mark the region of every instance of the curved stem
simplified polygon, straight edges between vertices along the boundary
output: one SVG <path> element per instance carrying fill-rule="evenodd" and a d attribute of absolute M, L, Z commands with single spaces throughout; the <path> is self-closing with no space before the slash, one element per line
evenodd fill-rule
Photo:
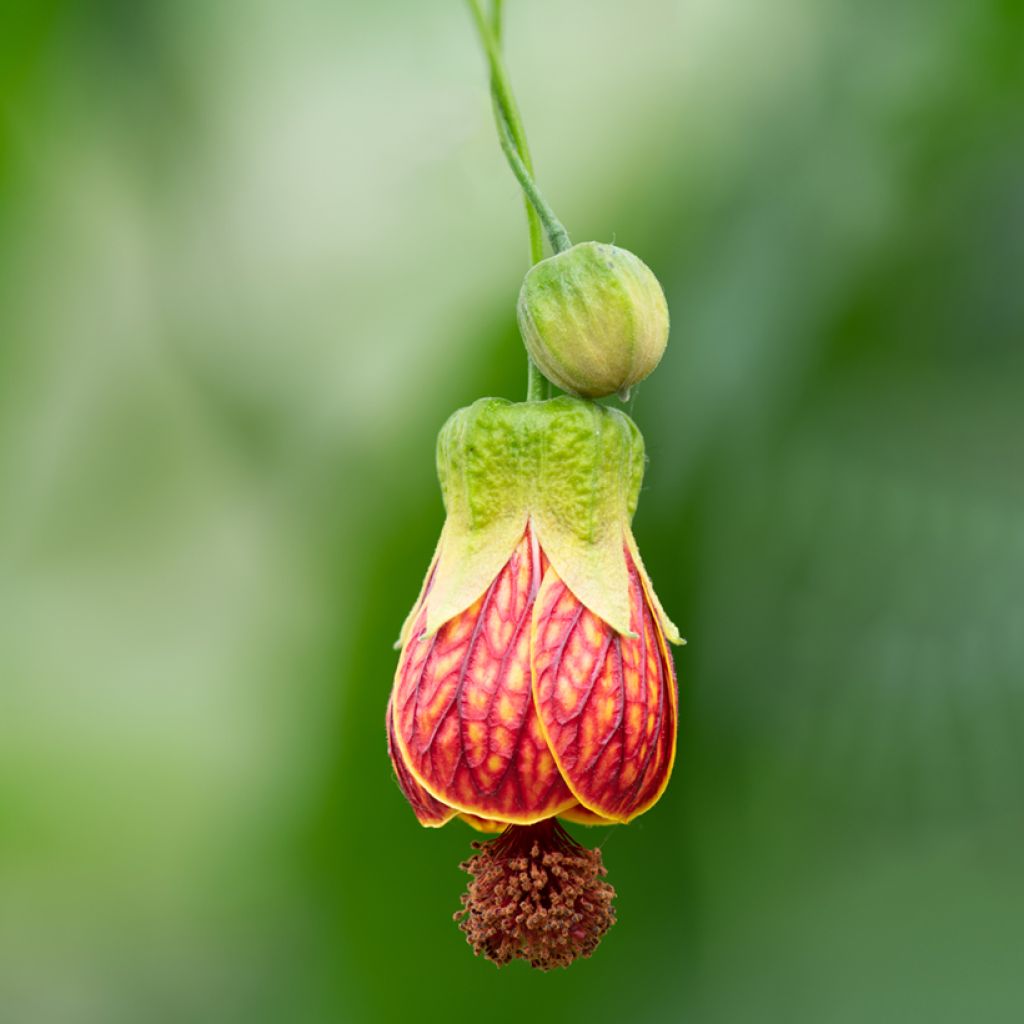
<path fill-rule="evenodd" d="M 543 234 L 540 219 L 529 197 L 524 195 L 524 203 L 528 225 L 531 260 L 531 265 L 539 262 L 543 257 Z M 528 171 L 532 174 L 532 162 L 522 123 L 517 110 L 512 107 L 516 128 L 513 132 L 516 148 Z M 492 0 L 491 28 L 497 49 L 500 55 L 502 32 L 502 14 L 503 0 Z M 504 117 L 492 71 L 492 106 L 496 125 L 501 136 Z M 507 87 L 507 94 L 511 97 L 511 90 Z"/>
<path fill-rule="evenodd" d="M 552 246 L 557 253 L 572 244 L 567 232 L 541 194 L 533 179 L 529 152 L 521 119 L 501 57 L 497 35 L 484 16 L 479 0 L 468 0 L 473 17 L 490 66 L 492 90 L 496 110 L 499 138 L 510 166 L 521 185 L 533 210 L 543 223 Z M 537 251 L 533 238 L 533 222 L 531 218 L 531 245 L 536 263 Z M 496 3 L 494 7 L 495 21 L 500 18 L 501 3 Z"/>
<path fill-rule="evenodd" d="M 571 247 L 571 241 L 568 233 L 538 189 L 525 163 L 516 148 L 510 126 L 503 117 L 499 125 L 499 138 L 508 162 L 533 208 L 543 224 L 551 245 L 555 252 L 561 252 Z"/>
<path fill-rule="evenodd" d="M 554 250 L 560 252 L 572 245 L 567 232 L 541 194 L 533 179 L 531 158 L 522 122 L 501 57 L 500 51 L 502 0 L 492 0 L 490 23 L 485 17 L 479 0 L 467 0 L 487 57 L 491 76 L 492 105 L 500 142 L 508 162 L 523 190 L 530 238 L 531 263 L 535 264 L 543 258 L 542 222 Z M 528 353 L 528 372 L 527 401 L 539 401 L 551 396 L 551 386 Z"/>
<path fill-rule="evenodd" d="M 543 260 L 544 250 L 543 234 L 539 216 L 529 197 L 524 194 L 524 203 L 528 225 L 531 265 Z M 550 397 L 550 384 L 527 353 L 527 402 L 541 401 Z M 498 97 L 498 93 L 492 72 L 492 108 L 500 138 L 505 138 L 505 131 L 510 131 Z M 497 48 L 500 52 L 502 29 L 502 0 L 492 0 L 491 11 L 491 28 Z M 531 169 L 531 160 L 521 121 L 515 111 L 518 139 L 514 143 L 517 154 L 527 167 Z"/>

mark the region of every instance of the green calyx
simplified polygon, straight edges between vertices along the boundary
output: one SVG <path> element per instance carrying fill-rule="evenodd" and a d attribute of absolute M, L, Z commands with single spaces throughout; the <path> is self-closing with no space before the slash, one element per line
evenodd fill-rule
<path fill-rule="evenodd" d="M 437 449 L 438 470 L 447 516 L 428 605 L 427 634 L 431 633 L 475 601 L 505 565 L 529 524 L 553 568 L 581 602 L 620 633 L 630 633 L 629 590 L 625 546 L 633 544 L 630 528 L 643 476 L 644 450 L 642 435 L 628 415 L 566 396 L 547 401 L 516 404 L 488 397 L 454 413 L 440 431 Z"/>

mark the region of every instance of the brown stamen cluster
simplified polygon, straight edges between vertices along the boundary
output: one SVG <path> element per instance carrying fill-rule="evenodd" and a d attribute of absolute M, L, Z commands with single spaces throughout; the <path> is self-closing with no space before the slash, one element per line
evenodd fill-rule
<path fill-rule="evenodd" d="M 530 826 L 510 826 L 494 841 L 472 844 L 479 852 L 459 866 L 472 876 L 466 892 L 461 898 L 463 906 L 454 916 L 475 952 L 501 967 L 516 958 L 527 960 L 534 967 L 543 970 L 568 966 L 578 958 L 590 956 L 615 920 L 613 887 L 602 879 L 606 874 L 600 851 L 583 848 L 552 818 Z"/>

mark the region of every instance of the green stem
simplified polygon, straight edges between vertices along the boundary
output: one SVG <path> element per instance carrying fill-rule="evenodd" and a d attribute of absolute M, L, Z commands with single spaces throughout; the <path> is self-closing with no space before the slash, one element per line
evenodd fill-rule
<path fill-rule="evenodd" d="M 491 74 L 492 105 L 500 142 L 510 166 L 523 189 L 530 239 L 531 263 L 535 264 L 543 258 L 542 222 L 554 250 L 558 253 L 571 246 L 567 232 L 541 194 L 533 179 L 531 158 L 522 122 L 501 57 L 500 49 L 502 10 L 502 0 L 492 0 L 490 22 L 485 18 L 479 0 L 467 0 L 487 57 Z M 551 386 L 528 354 L 528 374 L 527 401 L 539 401 L 551 396 Z"/>
<path fill-rule="evenodd" d="M 528 366 L 526 402 L 539 402 L 551 397 L 549 383 L 532 359 L 527 355 Z"/>
<path fill-rule="evenodd" d="M 524 203 L 528 225 L 530 246 L 531 264 L 535 264 L 543 258 L 543 233 L 539 217 L 529 198 L 524 195 Z M 532 162 L 521 120 L 516 111 L 515 115 L 518 134 L 514 136 L 516 147 L 527 169 L 532 175 Z M 502 0 L 492 0 L 491 28 L 497 49 L 500 55 L 502 35 Z M 500 134 L 504 117 L 492 73 L 491 87 L 493 114 Z"/>
<path fill-rule="evenodd" d="M 532 209 L 544 225 L 553 249 L 558 253 L 571 245 L 568 233 L 541 194 L 533 179 L 531 162 L 524 129 L 501 56 L 498 41 L 500 30 L 496 32 L 485 18 L 479 0 L 467 0 L 489 63 L 499 138 L 510 166 L 520 183 Z M 534 241 L 534 221 L 531 217 L 531 249 L 535 263 L 540 258 Z M 499 22 L 501 3 L 494 4 L 494 23 Z"/>
<path fill-rule="evenodd" d="M 551 245 L 555 252 L 561 252 L 571 247 L 571 241 L 568 233 L 538 189 L 525 163 L 517 150 L 510 127 L 506 119 L 502 118 L 499 123 L 499 134 L 501 145 L 510 167 L 544 226 Z"/>
<path fill-rule="evenodd" d="M 543 233 L 539 216 L 529 197 L 524 194 L 524 203 L 528 225 L 531 265 L 543 260 L 544 252 Z M 550 397 L 550 384 L 527 353 L 528 374 L 526 398 L 528 402 L 540 401 Z M 502 0 L 492 0 L 491 11 L 491 28 L 496 46 L 500 53 L 502 29 Z M 491 88 L 493 113 L 500 137 L 504 137 L 502 130 L 507 124 L 499 99 L 496 85 L 492 74 Z M 530 155 L 521 121 L 515 114 L 519 140 L 515 142 L 517 154 L 527 166 L 531 167 Z M 474 16 L 479 13 L 474 9 Z"/>

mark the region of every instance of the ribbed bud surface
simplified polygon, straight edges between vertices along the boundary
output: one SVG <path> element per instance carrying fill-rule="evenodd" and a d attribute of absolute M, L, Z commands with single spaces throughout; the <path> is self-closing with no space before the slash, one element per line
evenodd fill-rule
<path fill-rule="evenodd" d="M 583 242 L 534 265 L 526 275 L 518 300 L 518 319 L 525 346 L 543 374 L 568 393 L 591 399 L 618 393 L 623 397 L 657 366 L 668 342 L 669 320 L 666 299 L 657 278 L 642 260 L 627 250 L 596 242 Z"/>

